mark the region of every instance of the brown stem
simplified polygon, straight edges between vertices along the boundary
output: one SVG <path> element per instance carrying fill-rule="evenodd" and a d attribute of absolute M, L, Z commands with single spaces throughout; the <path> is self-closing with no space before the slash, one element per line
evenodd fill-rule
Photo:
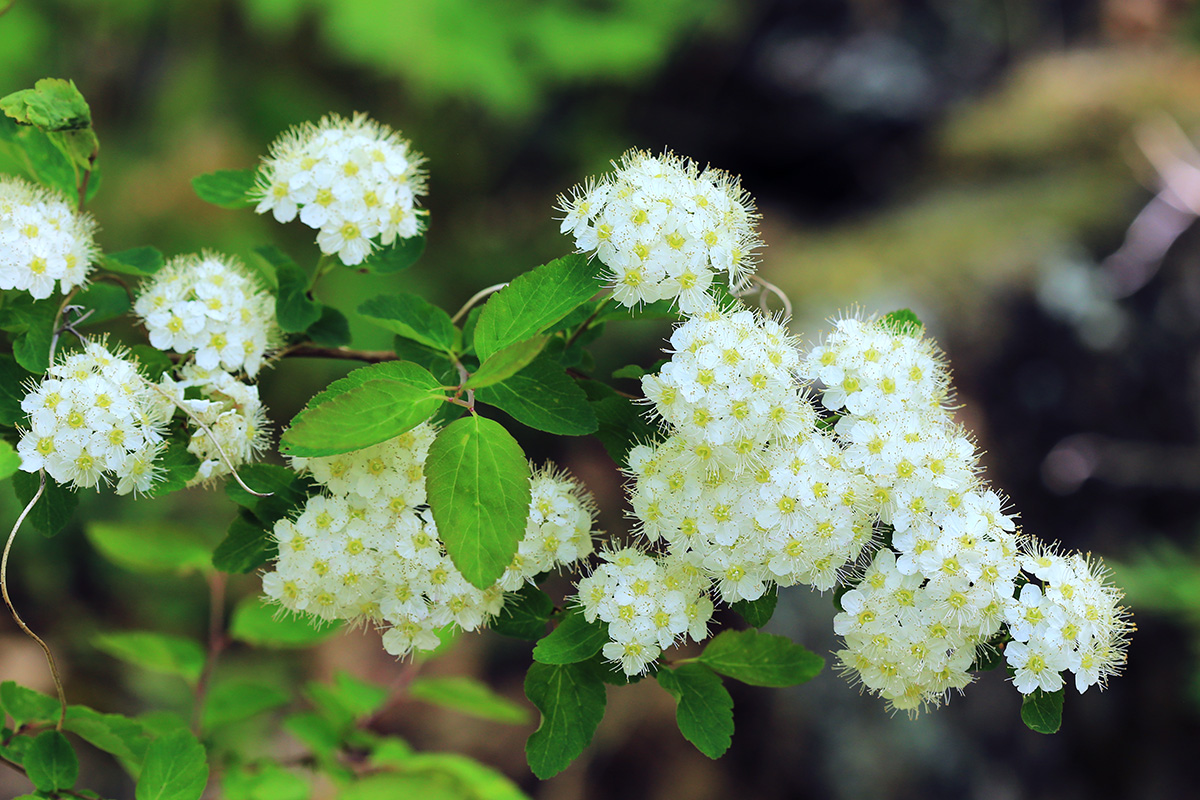
<path fill-rule="evenodd" d="M 303 342 L 284 349 L 278 354 L 277 358 L 293 357 L 312 358 L 323 358 L 360 361 L 370 364 L 401 360 L 393 351 L 382 350 L 374 351 L 357 350 L 341 347 L 328 347 L 317 345 L 311 342 Z"/>
<path fill-rule="evenodd" d="M 225 603 L 225 574 L 215 571 L 208 579 L 210 591 L 210 611 L 208 645 L 205 663 L 196 686 L 192 725 L 193 731 L 197 736 L 201 735 L 203 709 L 214 669 L 220 654 L 228 644 L 228 640 L 224 633 L 225 617 L 224 609 Z"/>

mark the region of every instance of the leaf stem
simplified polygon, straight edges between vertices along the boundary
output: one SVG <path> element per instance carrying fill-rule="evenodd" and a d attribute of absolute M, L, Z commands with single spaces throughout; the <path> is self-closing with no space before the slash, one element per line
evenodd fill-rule
<path fill-rule="evenodd" d="M 478 301 L 506 287 L 509 282 L 503 282 L 485 288 L 481 290 L 468 299 L 464 305 L 451 317 L 451 322 L 456 323 L 465 316 Z"/>
<path fill-rule="evenodd" d="M 10 552 L 17 533 L 27 516 L 44 493 L 46 482 L 45 470 L 39 470 L 39 486 L 33 497 L 18 517 L 9 535 L 0 560 L 0 591 L 13 619 L 21 630 L 37 642 L 45 654 L 57 692 L 61 710 L 56 729 L 61 731 L 67 711 L 67 705 L 64 689 L 54 656 L 46 643 L 30 629 L 17 612 L 9 594 L 7 582 L 7 571 Z"/>
<path fill-rule="evenodd" d="M 335 267 L 338 262 L 331 256 L 323 253 L 318 260 L 314 273 L 307 290 L 307 294 L 310 299 L 320 279 Z"/>
<path fill-rule="evenodd" d="M 224 633 L 225 615 L 224 611 L 226 582 L 225 575 L 220 572 L 214 572 L 207 577 L 210 591 L 210 608 L 208 645 L 205 662 L 196 686 L 192 725 L 193 732 L 199 737 L 202 733 L 203 711 L 213 672 L 218 658 L 228 643 Z"/>
<path fill-rule="evenodd" d="M 564 350 L 570 347 L 585 331 L 591 327 L 591 324 L 612 298 L 612 294 L 605 295 L 598 303 L 597 306 L 593 311 L 570 336 L 567 340 L 564 346 Z"/>

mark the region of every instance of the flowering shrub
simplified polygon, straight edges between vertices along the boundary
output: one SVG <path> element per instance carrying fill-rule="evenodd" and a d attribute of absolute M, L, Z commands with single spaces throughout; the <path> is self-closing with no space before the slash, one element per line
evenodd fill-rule
<path fill-rule="evenodd" d="M 6 410 L 13 431 L 0 444 L 25 510 L 12 529 L 3 560 L 24 521 L 52 535 L 69 517 L 72 490 L 101 487 L 151 496 L 220 480 L 242 509 L 210 563 L 226 573 L 261 573 L 264 604 L 240 608 L 230 631 L 248 642 L 270 642 L 286 618 L 302 642 L 340 622 L 381 630 L 383 647 L 398 658 L 436 649 L 452 631 L 486 629 L 535 642 L 525 689 L 543 717 L 526 745 L 529 765 L 540 778 L 558 773 L 586 747 L 603 714 L 605 687 L 652 677 L 677 700 L 680 732 L 709 757 L 722 755 L 733 731 L 732 702 L 722 678 L 768 687 L 805 683 L 825 660 L 784 636 L 764 633 L 780 589 L 798 584 L 835 592 L 839 669 L 891 707 L 915 714 L 947 701 L 985 671 L 1005 662 L 1029 726 L 1044 733 L 1058 729 L 1067 675 L 1080 693 L 1121 671 L 1131 624 L 1098 559 L 1060 550 L 1019 529 L 1001 494 L 984 479 L 975 446 L 948 410 L 953 388 L 946 360 L 911 312 L 844 316 L 815 347 L 801 347 L 783 319 L 748 307 L 740 298 L 766 284 L 754 276 L 757 214 L 736 178 L 671 154 L 627 153 L 608 176 L 587 180 L 558 201 L 561 228 L 578 250 L 476 297 L 453 317 L 412 293 L 374 297 L 357 312 L 398 338 L 394 355 L 353 350 L 342 312 L 313 298 L 316 280 L 338 264 L 386 274 L 411 266 L 423 248 L 423 161 L 397 133 L 364 117 L 326 119 L 283 134 L 257 168 L 202 175 L 193 184 L 202 199 L 315 227 L 321 256 L 311 275 L 277 247 L 263 246 L 250 255 L 275 278 L 269 289 L 237 257 L 206 253 L 167 259 L 151 247 L 99 254 L 84 207 L 97 150 L 83 100 L 68 82 L 48 80 L 0 101 L 8 116 L 0 140 L 61 168 L 37 174 L 74 176 L 71 185 L 37 187 L 20 178 L 0 177 L 0 279 L 9 291 L 0 327 L 13 333 L 9 377 L 26 375 L 20 408 Z M 212 765 L 221 765 L 227 794 L 270 770 L 300 779 L 270 763 L 251 770 L 204 746 L 213 694 L 214 647 L 194 665 L 168 666 L 197 685 L 195 725 L 167 730 L 65 703 L 4 683 L 0 699 L 13 722 L 0 751 L 47 798 L 72 790 L 77 769 L 65 729 L 114 754 L 139 779 L 138 795 L 198 800 Z M 634 539 L 622 543 L 595 529 L 596 503 L 582 483 L 554 466 L 531 466 L 514 434 L 487 415 L 490 407 L 531 428 L 567 436 L 598 435 L 627 477 Z M 589 376 L 584 353 L 604 322 L 628 318 L 630 308 L 675 319 L 662 366 L 640 375 L 643 397 L 630 397 Z M 310 399 L 277 440 L 288 467 L 253 463 L 272 445 L 272 425 L 254 382 L 291 353 L 366 362 Z M 344 720 L 368 715 L 386 699 L 348 679 L 323 705 L 329 736 L 303 737 L 334 778 L 349 787 L 379 779 L 376 772 L 332 767 L 341 748 L 367 748 L 379 770 L 411 763 L 384 739 L 356 739 Z M 87 335 L 85 326 L 113 295 L 91 295 L 101 281 L 140 282 L 132 309 L 149 340 L 127 349 Z M 525 713 L 479 684 L 412 686 L 436 702 L 521 720 Z M 145 633 L 103 636 L 101 648 L 137 664 L 156 648 L 192 652 L 197 646 Z M 554 598 L 540 588 L 550 572 L 571 573 L 575 591 Z M 731 606 L 748 625 L 714 631 L 715 604 Z"/>

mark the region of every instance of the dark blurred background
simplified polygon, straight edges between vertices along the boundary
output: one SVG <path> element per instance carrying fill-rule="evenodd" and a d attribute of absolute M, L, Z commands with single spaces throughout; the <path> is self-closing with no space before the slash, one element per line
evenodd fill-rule
<path fill-rule="evenodd" d="M 871 313 L 913 307 L 947 351 L 956 376 L 961 419 L 977 436 L 991 481 L 1009 496 L 1028 532 L 1106 557 L 1127 589 L 1137 624 L 1126 673 L 1105 692 L 1068 693 L 1062 733 L 1047 738 L 1026 730 L 1018 718 L 1019 697 L 1000 673 L 988 673 L 946 707 L 912 721 L 859 694 L 832 670 L 794 691 L 734 686 L 737 730 L 729 755 L 713 763 L 690 747 L 675 729 L 672 700 L 651 681 L 610 693 L 608 714 L 588 752 L 562 775 L 538 784 L 523 764 L 524 728 L 504 728 L 401 700 L 378 723 L 423 749 L 462 750 L 507 773 L 535 798 L 1187 798 L 1200 786 L 1200 234 L 1192 224 L 1200 208 L 1200 10 L 1188 0 L 435 0 L 120 0 L 19 0 L 0 20 L 0 95 L 29 86 L 40 76 L 72 77 L 90 101 L 101 142 L 102 186 L 92 206 L 108 251 L 152 243 L 172 255 L 208 247 L 234 253 L 273 240 L 310 264 L 316 254 L 309 229 L 203 205 L 187 181 L 206 170 L 252 167 L 277 133 L 293 123 L 359 110 L 402 130 L 429 159 L 431 224 L 426 257 L 399 277 L 329 276 L 322 297 L 348 311 L 375 292 L 413 290 L 452 309 L 477 290 L 567 251 L 551 215 L 556 196 L 633 146 L 672 150 L 740 174 L 762 210 L 763 275 L 791 295 L 797 334 L 817 338 L 827 318 L 856 303 Z M 184 526 L 215 544 L 234 513 L 222 492 L 191 490 L 156 503 L 87 495 L 72 527 L 52 541 L 24 534 L 14 552 L 14 599 L 65 661 L 71 700 L 125 713 L 187 706 L 181 682 L 126 668 L 87 645 L 91 632 L 144 628 L 203 636 L 208 593 L 199 575 L 143 577 L 103 561 L 84 534 L 95 519 Z M 384 684 L 400 671 L 369 631 L 338 636 L 309 654 L 229 650 L 222 671 L 324 679 L 340 668 Z M 486 634 L 464 637 L 422 672 L 477 675 L 518 699 L 529 646 Z M 622 531 L 618 473 L 595 442 L 557 442 L 521 432 L 527 451 L 569 465 L 602 499 L 605 529 Z M 770 628 L 825 654 L 833 648 L 831 597 L 787 589 Z M 344 365 L 288 360 L 260 381 L 277 427 Z M 655 360 L 667 325 L 645 321 L 612 329 L 596 371 Z M 0 677 L 48 688 L 40 653 L 9 624 L 0 622 Z M 93 787 L 111 796 L 132 796 L 128 783 L 99 756 L 84 764 Z M 286 735 L 249 731 L 226 745 L 282 754 L 297 749 Z M 352 319 L 358 347 L 387 347 L 387 339 Z M 257 593 L 256 577 L 231 580 L 231 597 Z M 0 773 L 0 797 L 24 790 L 12 774 Z M 19 510 L 7 491 L 0 493 L 5 520 Z"/>

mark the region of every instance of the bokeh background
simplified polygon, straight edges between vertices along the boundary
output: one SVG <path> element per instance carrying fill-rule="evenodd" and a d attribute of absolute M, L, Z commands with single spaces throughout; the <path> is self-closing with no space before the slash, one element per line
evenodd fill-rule
<path fill-rule="evenodd" d="M 556 195 L 634 146 L 675 151 L 740 174 L 762 210 L 763 274 L 792 297 L 796 332 L 813 339 L 838 310 L 914 308 L 947 351 L 956 376 L 961 419 L 977 436 L 992 482 L 1009 496 L 1027 531 L 1106 556 L 1127 589 L 1137 624 L 1126 673 L 1105 692 L 1068 693 L 1063 732 L 1048 738 L 1023 728 L 1017 694 L 998 672 L 985 674 L 965 695 L 916 720 L 890 715 L 831 670 L 793 691 L 732 686 L 738 726 L 731 751 L 716 763 L 695 752 L 675 730 L 672 700 L 651 681 L 610 693 L 608 714 L 586 754 L 562 775 L 539 784 L 523 764 L 525 728 L 482 723 L 400 697 L 375 724 L 423 749 L 464 751 L 511 776 L 534 798 L 1189 798 L 1200 781 L 1200 229 L 1200 8 L 1186 0 L 200 0 L 18 0 L 0 20 L 0 95 L 50 76 L 72 77 L 90 101 L 101 143 L 102 184 L 92 207 L 108 251 L 152 243 L 171 255 L 207 247 L 235 253 L 272 240 L 298 255 L 315 255 L 309 230 L 203 205 L 187 183 L 196 173 L 252 166 L 279 130 L 326 113 L 363 111 L 403 131 L 429 159 L 431 228 L 425 258 L 402 276 L 333 275 L 321 286 L 324 299 L 349 311 L 370 294 L 406 289 L 454 309 L 476 290 L 567 252 L 551 213 Z M 96 521 L 183 526 L 215 545 L 234 513 L 221 491 L 188 490 L 159 503 L 88 495 L 70 528 L 51 541 L 24 534 L 14 552 L 13 597 L 61 656 L 72 700 L 126 713 L 187 706 L 187 689 L 177 680 L 126 667 L 88 645 L 94 632 L 147 628 L 202 638 L 207 628 L 208 591 L 200 575 L 136 575 L 102 558 L 84 533 Z M 219 669 L 275 677 L 286 686 L 344 671 L 387 685 L 406 669 L 381 651 L 376 633 L 343 633 L 310 652 L 227 651 Z M 422 674 L 476 675 L 518 700 L 529 646 L 486 634 L 462 637 Z M 596 443 L 522 436 L 528 451 L 569 465 L 602 499 L 605 529 L 624 530 L 616 468 Z M 771 629 L 824 654 L 834 648 L 832 600 L 796 587 L 784 592 Z M 346 364 L 289 360 L 260 381 L 277 426 Z M 640 322 L 612 332 L 597 371 L 655 361 L 666 323 Z M 49 688 L 39 650 L 0 619 L 0 678 Z M 93 752 L 82 783 L 113 797 L 133 797 L 129 781 Z M 299 745 L 269 725 L 237 734 L 226 746 L 287 754 Z M 352 319 L 358 347 L 387 347 L 387 340 Z M 256 577 L 231 579 L 229 600 L 257 593 Z M 0 771 L 0 798 L 28 790 L 14 774 Z M 3 488 L 3 519 L 19 510 Z"/>

